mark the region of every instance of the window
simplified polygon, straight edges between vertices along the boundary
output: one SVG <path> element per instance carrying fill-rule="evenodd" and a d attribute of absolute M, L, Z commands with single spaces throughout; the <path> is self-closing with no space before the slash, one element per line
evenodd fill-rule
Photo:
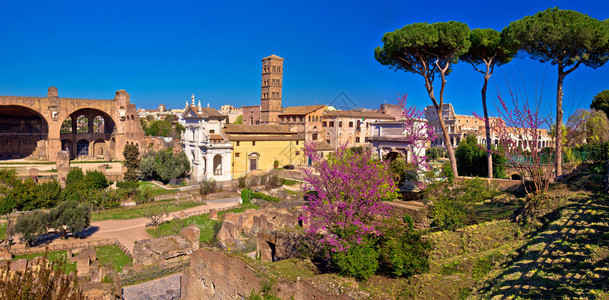
<path fill-rule="evenodd" d="M 309 123 L 311 120 L 311 116 L 309 116 L 308 119 Z"/>
<path fill-rule="evenodd" d="M 238 152 L 236 152 L 235 155 L 235 157 L 240 157 L 240 153 Z"/>
<path fill-rule="evenodd" d="M 299 145 L 299 141 L 296 141 L 296 145 Z"/>
<path fill-rule="evenodd" d="M 295 151 L 295 155 L 297 156 L 300 155 L 300 151 Z"/>
<path fill-rule="evenodd" d="M 255 146 L 255 141 L 252 141 L 252 146 Z"/>
<path fill-rule="evenodd" d="M 326 141 L 329 145 L 330 143 L 330 139 L 327 139 Z"/>
<path fill-rule="evenodd" d="M 215 132 L 215 130 L 210 130 L 209 132 L 210 134 L 214 134 Z"/>
<path fill-rule="evenodd" d="M 360 143 L 360 137 L 356 137 L 355 141 L 356 143 Z"/>
<path fill-rule="evenodd" d="M 339 121 L 338 126 L 339 127 L 343 128 L 342 127 L 342 121 Z"/>
<path fill-rule="evenodd" d="M 322 127 L 327 127 L 327 122 L 323 121 L 325 122 L 322 122 Z"/>
<path fill-rule="evenodd" d="M 369 141 L 369 137 L 365 137 L 365 142 L 368 143 Z"/>
<path fill-rule="evenodd" d="M 315 133 L 313 134 L 312 135 L 312 140 L 317 140 L 318 139 L 318 135 L 319 134 Z"/>
<path fill-rule="evenodd" d="M 353 126 L 353 122 L 349 122 L 349 128 L 352 128 Z"/>
<path fill-rule="evenodd" d="M 240 142 L 238 140 L 236 143 L 236 146 L 240 146 Z"/>
<path fill-rule="evenodd" d="M 334 127 L 334 122 L 332 121 L 329 122 L 329 127 Z"/>

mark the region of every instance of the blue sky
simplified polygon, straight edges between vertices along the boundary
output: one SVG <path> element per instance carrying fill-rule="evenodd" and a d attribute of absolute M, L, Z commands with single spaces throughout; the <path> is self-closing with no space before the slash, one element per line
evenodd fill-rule
<path fill-rule="evenodd" d="M 284 58 L 284 106 L 331 103 L 340 92 L 344 92 L 360 107 L 376 108 L 382 103 L 397 103 L 396 93 L 408 93 L 410 103 L 422 107 L 430 104 L 420 76 L 393 71 L 374 60 L 373 49 L 381 44 L 381 37 L 385 33 L 415 22 L 461 21 L 473 28 L 491 28 L 500 30 L 512 21 L 550 7 L 576 10 L 602 20 L 609 18 L 609 6 L 603 1 L 513 1 L 508 4 L 497 1 L 343 1 L 339 2 L 319 1 L 57 1 L 14 1 L 0 0 L 0 95 L 44 96 L 49 86 L 58 86 L 60 97 L 102 99 L 111 99 L 117 89 L 126 89 L 137 107 L 154 108 L 163 103 L 172 108 L 181 108 L 193 92 L 205 104 L 218 108 L 223 104 L 244 105 L 259 105 L 261 58 L 274 53 Z M 496 70 L 489 88 L 489 97 L 495 100 L 498 90 L 506 94 L 506 82 L 525 86 L 530 98 L 543 94 L 544 101 L 555 102 L 556 67 L 535 62 L 523 56 Z M 609 87 L 609 65 L 593 70 L 583 66 L 567 77 L 564 88 L 566 115 L 579 107 L 587 107 L 595 94 Z M 466 64 L 458 64 L 448 79 L 445 101 L 453 103 L 458 113 L 467 114 L 480 111 L 480 90 L 483 77 Z"/>

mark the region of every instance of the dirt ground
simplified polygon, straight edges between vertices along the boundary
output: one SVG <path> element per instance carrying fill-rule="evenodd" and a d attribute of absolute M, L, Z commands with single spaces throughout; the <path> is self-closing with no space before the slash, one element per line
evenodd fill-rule
<path fill-rule="evenodd" d="M 100 240 L 114 238 L 118 239 L 125 247 L 132 251 L 134 247 L 135 241 L 139 240 L 153 238 L 146 232 L 146 224 L 151 221 L 146 218 L 135 218 L 137 219 L 119 220 L 109 220 L 92 222 L 90 227 L 83 232 L 87 237 L 79 239 L 70 238 L 65 240 L 59 239 L 54 240 L 48 245 L 54 245 L 67 244 L 76 242 Z M 169 220 L 183 212 L 187 213 L 199 211 L 206 211 L 236 206 L 239 205 L 240 198 L 236 197 L 232 198 L 227 198 L 210 201 L 206 204 L 194 207 L 184 210 L 171 213 L 164 219 Z M 12 248 L 23 248 L 24 244 L 17 244 Z"/>

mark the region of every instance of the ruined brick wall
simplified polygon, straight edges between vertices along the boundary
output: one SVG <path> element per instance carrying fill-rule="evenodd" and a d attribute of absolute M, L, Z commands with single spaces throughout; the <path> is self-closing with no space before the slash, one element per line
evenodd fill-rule
<path fill-rule="evenodd" d="M 254 293 L 260 294 L 262 277 L 238 257 L 229 257 L 218 250 L 207 248 L 201 248 L 192 254 L 189 268 L 183 272 L 182 281 L 182 299 L 242 299 Z M 335 296 L 329 295 L 319 290 L 309 283 L 303 280 L 296 281 L 278 281 L 275 287 L 275 295 L 283 299 L 352 299 L 346 296 Z"/>

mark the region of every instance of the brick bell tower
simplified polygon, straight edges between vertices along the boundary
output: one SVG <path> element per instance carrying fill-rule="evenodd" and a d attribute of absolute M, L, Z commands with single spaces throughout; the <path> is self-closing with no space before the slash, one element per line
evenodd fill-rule
<path fill-rule="evenodd" d="M 260 124 L 278 124 L 279 119 L 278 115 L 282 112 L 282 85 L 283 63 L 284 59 L 273 54 L 262 59 L 263 64 L 262 69 L 261 101 Z"/>

